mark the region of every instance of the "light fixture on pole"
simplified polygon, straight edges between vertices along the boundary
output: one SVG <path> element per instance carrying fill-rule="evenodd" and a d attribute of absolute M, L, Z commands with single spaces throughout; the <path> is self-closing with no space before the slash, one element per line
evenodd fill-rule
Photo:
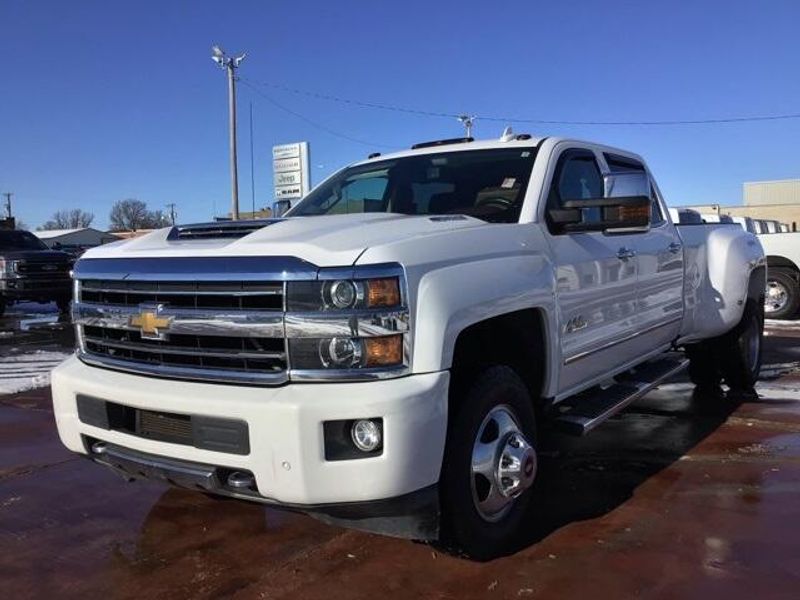
<path fill-rule="evenodd" d="M 235 71 L 247 55 L 245 53 L 231 58 L 217 45 L 213 45 L 211 59 L 227 72 L 229 105 L 229 128 L 230 162 L 232 194 L 231 203 L 231 220 L 239 220 L 238 188 L 237 150 L 236 139 L 236 93 L 235 84 L 236 80 Z"/>
<path fill-rule="evenodd" d="M 472 130 L 474 122 L 477 117 L 474 115 L 461 114 L 457 118 L 462 124 L 465 128 L 465 138 L 472 138 Z"/>

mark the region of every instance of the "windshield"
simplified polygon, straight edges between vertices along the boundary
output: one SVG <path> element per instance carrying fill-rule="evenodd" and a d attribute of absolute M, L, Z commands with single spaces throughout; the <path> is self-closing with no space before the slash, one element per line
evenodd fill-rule
<path fill-rule="evenodd" d="M 345 169 L 315 189 L 286 215 L 289 216 L 307 216 L 358 213 L 396 213 L 412 215 L 464 214 L 491 222 L 514 222 L 518 220 L 536 153 L 536 148 L 515 147 L 499 149 L 466 151 L 418 155 L 375 162 Z"/>
<path fill-rule="evenodd" d="M 47 250 L 47 246 L 38 238 L 30 232 L 13 230 L 15 231 L 0 231 L 0 251 L 29 250 Z"/>

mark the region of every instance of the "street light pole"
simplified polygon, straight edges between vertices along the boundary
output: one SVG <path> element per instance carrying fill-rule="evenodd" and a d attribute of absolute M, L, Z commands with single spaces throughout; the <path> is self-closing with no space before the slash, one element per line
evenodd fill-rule
<path fill-rule="evenodd" d="M 472 115 L 463 114 L 456 117 L 462 124 L 465 128 L 465 137 L 470 138 L 472 137 L 472 130 L 476 116 Z"/>
<path fill-rule="evenodd" d="M 235 72 L 245 57 L 245 53 L 235 57 L 228 57 L 221 48 L 215 45 L 212 49 L 212 59 L 222 68 L 226 70 L 228 82 L 229 122 L 230 165 L 231 177 L 231 220 L 239 220 L 237 148 L 236 131 L 236 77 Z"/>
<path fill-rule="evenodd" d="M 5 196 L 6 200 L 6 208 L 7 218 L 10 219 L 12 218 L 12 210 L 11 199 L 13 195 L 13 192 L 4 192 L 3 195 Z"/>
<path fill-rule="evenodd" d="M 173 226 L 176 224 L 176 209 L 175 211 L 176 204 L 174 203 L 169 203 L 166 205 L 169 209 L 170 221 Z"/>

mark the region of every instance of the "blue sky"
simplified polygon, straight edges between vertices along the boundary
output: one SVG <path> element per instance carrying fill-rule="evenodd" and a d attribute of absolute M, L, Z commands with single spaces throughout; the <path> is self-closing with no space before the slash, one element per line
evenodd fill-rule
<path fill-rule="evenodd" d="M 542 119 L 623 121 L 703 118 L 800 112 L 800 3 L 795 1 L 733 2 L 530 2 L 269 2 L 43 1 L 1 0 L 4 58 L 0 86 L 0 191 L 14 191 L 16 215 L 33 228 L 59 209 L 79 207 L 95 213 L 97 226 L 106 227 L 109 209 L 116 200 L 136 196 L 155 210 L 175 201 L 181 221 L 205 220 L 228 209 L 229 198 L 225 75 L 209 59 L 211 43 L 248 54 L 240 72 L 244 79 L 356 99 L 450 113 L 467 112 L 478 115 L 477 137 L 495 137 L 501 133 L 502 123 L 480 121 L 480 116 L 509 115 Z M 645 155 L 670 203 L 740 203 L 742 181 L 800 177 L 800 120 L 664 127 L 517 125 L 515 131 L 582 137 L 628 148 Z M 312 176 L 316 183 L 333 170 L 386 146 L 403 149 L 416 141 L 456 136 L 462 131 L 455 120 L 351 107 L 265 87 L 268 97 L 324 127 L 370 144 L 345 140 L 287 113 L 241 84 L 239 92 L 241 204 L 245 210 L 251 203 L 248 110 L 253 101 L 256 205 L 271 205 L 271 145 L 300 140 L 311 142 Z"/>

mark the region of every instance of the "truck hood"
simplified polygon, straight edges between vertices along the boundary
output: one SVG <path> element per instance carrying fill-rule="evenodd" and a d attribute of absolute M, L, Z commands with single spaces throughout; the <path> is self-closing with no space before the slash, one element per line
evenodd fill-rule
<path fill-rule="evenodd" d="M 10 250 L 8 251 L 0 251 L 0 257 L 9 260 L 26 260 L 44 262 L 52 262 L 57 263 L 70 261 L 71 257 L 67 254 L 61 251 L 41 250 Z"/>
<path fill-rule="evenodd" d="M 468 216 L 413 216 L 379 213 L 299 217 L 275 221 L 241 238 L 201 239 L 185 240 L 175 239 L 175 230 L 171 228 L 162 229 L 137 238 L 98 247 L 84 253 L 83 258 L 113 258 L 207 256 L 294 256 L 318 266 L 347 266 L 355 263 L 359 256 L 369 248 L 411 239 L 425 238 L 464 229 L 487 227 L 486 222 Z"/>

